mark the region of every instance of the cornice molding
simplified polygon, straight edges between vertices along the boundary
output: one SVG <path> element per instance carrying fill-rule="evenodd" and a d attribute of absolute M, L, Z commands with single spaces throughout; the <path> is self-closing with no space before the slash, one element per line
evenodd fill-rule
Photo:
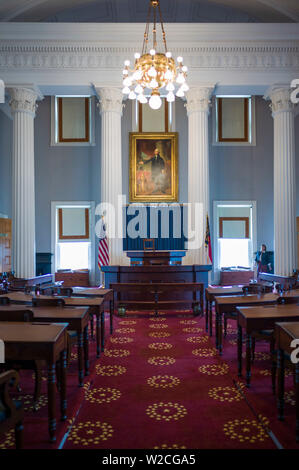
<path fill-rule="evenodd" d="M 89 86 L 96 80 L 102 86 L 121 86 L 121 72 L 125 59 L 134 60 L 134 54 L 141 45 L 143 36 L 144 24 L 58 24 L 2 23 L 0 34 L 0 76 L 8 83 L 17 83 L 20 79 L 34 82 L 43 87 L 46 92 L 49 85 L 60 86 Z M 299 76 L 299 34 L 298 25 L 283 25 L 263 24 L 263 26 L 255 24 L 166 24 L 165 28 L 169 47 L 174 56 L 183 55 L 185 64 L 189 67 L 188 83 L 195 86 L 200 81 L 218 81 L 220 85 L 251 84 L 265 86 L 273 83 L 273 77 L 278 81 L 288 82 Z"/>
<path fill-rule="evenodd" d="M 133 58 L 137 47 L 126 47 L 104 46 L 97 44 L 80 44 L 76 43 L 70 44 L 59 44 L 55 41 L 50 41 L 45 45 L 40 44 L 36 45 L 24 42 L 11 44 L 11 41 L 1 41 L 0 52 L 0 70 L 31 69 L 76 69 L 121 68 L 126 58 Z M 282 67 L 290 69 L 299 69 L 299 40 L 297 44 L 281 46 L 273 45 L 254 44 L 250 45 L 216 44 L 197 46 L 192 45 L 171 48 L 173 55 L 180 54 L 184 55 L 184 61 L 192 68 L 199 68 L 208 69 L 212 68 L 221 69 L 237 68 L 248 69 L 269 69 L 274 70 Z"/>

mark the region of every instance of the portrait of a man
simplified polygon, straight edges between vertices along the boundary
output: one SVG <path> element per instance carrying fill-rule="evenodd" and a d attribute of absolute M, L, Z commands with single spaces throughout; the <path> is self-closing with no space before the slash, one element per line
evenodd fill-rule
<path fill-rule="evenodd" d="M 153 138 L 153 134 L 148 135 L 145 133 L 135 134 L 131 133 L 131 161 L 130 184 L 130 201 L 175 201 L 177 197 L 176 191 L 177 177 L 176 165 L 177 167 L 177 157 L 176 153 L 177 139 L 176 133 L 168 134 L 163 133 L 160 137 Z"/>

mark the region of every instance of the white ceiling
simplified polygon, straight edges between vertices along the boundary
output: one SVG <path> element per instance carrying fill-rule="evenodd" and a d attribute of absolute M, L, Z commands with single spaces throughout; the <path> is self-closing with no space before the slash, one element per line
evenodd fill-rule
<path fill-rule="evenodd" d="M 60 22 L 145 22 L 148 5 L 148 0 L 35 0 L 0 0 L 0 21 L 12 21 L 37 22 L 41 21 Z M 161 0 L 161 8 L 165 22 L 288 22 L 299 22 L 299 0 Z"/>

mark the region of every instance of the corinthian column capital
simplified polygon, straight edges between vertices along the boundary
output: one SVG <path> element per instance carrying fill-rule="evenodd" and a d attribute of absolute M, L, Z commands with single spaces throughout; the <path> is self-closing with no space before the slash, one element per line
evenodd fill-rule
<path fill-rule="evenodd" d="M 8 88 L 11 100 L 10 98 L 9 104 L 11 108 L 12 113 L 19 112 L 24 112 L 30 114 L 35 117 L 36 110 L 38 106 L 36 102 L 38 97 L 39 97 L 37 93 L 29 88 L 18 87 Z"/>
<path fill-rule="evenodd" d="M 214 89 L 214 85 L 209 85 L 203 86 L 192 87 L 186 94 L 187 101 L 186 105 L 187 113 L 188 115 L 194 112 L 198 111 L 202 111 L 209 112 L 210 100 L 212 93 Z"/>
<path fill-rule="evenodd" d="M 264 99 L 271 101 L 270 106 L 271 111 L 272 109 L 272 113 L 273 117 L 276 113 L 284 112 L 289 111 L 287 112 L 292 112 L 296 106 L 292 103 L 291 98 L 291 93 L 292 91 L 289 85 L 274 85 L 268 89 L 264 97 Z"/>
<path fill-rule="evenodd" d="M 122 101 L 123 99 L 123 95 L 120 88 L 96 88 L 99 98 L 99 108 L 101 113 L 108 112 L 113 112 L 117 113 L 122 114 L 123 105 Z"/>

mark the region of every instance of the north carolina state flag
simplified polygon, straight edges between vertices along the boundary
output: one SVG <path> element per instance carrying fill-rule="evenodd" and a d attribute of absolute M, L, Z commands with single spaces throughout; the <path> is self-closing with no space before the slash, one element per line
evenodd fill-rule
<path fill-rule="evenodd" d="M 211 238 L 210 234 L 209 219 L 208 215 L 207 213 L 206 220 L 206 232 L 205 243 L 205 247 L 207 251 L 207 259 L 208 263 L 213 263 L 212 256 Z"/>

